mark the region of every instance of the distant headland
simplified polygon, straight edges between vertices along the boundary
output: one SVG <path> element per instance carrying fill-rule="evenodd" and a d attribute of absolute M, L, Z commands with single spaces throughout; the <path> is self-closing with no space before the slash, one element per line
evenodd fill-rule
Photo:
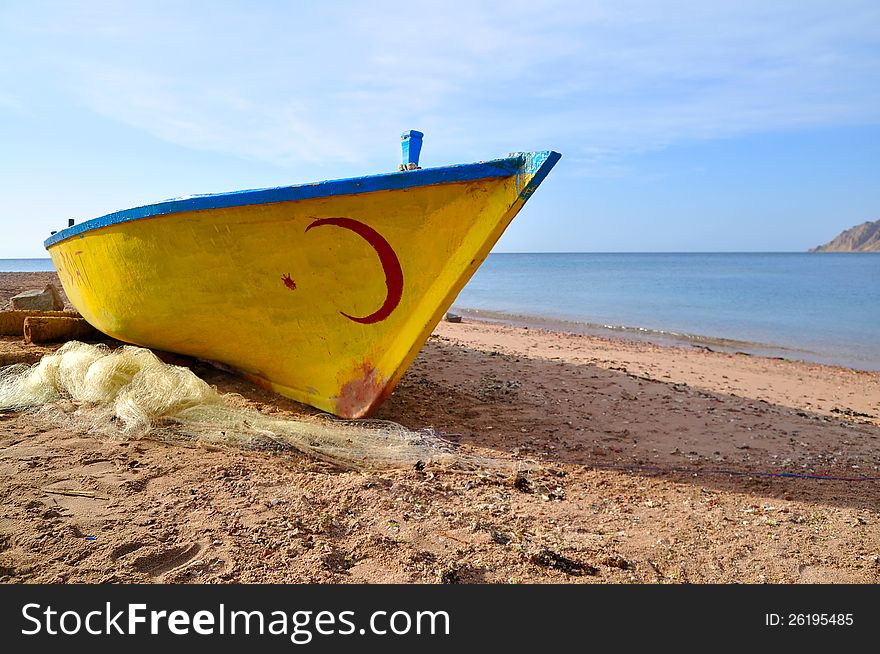
<path fill-rule="evenodd" d="M 810 249 L 809 252 L 880 252 L 880 220 L 872 222 L 867 222 L 853 227 L 842 232 L 830 242 Z"/>

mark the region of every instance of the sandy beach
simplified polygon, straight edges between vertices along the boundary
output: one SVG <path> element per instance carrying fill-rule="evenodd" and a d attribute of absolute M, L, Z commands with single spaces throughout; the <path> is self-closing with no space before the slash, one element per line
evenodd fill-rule
<path fill-rule="evenodd" d="M 432 428 L 467 453 L 534 466 L 527 476 L 494 477 L 435 470 L 346 470 L 291 452 L 211 446 L 164 440 L 113 441 L 61 426 L 48 428 L 27 413 L 0 412 L 0 583 L 105 583 L 309 583 L 875 583 L 880 580 L 880 373 L 722 352 L 465 320 L 461 323 L 441 322 L 396 390 L 375 416 L 414 429 Z M 205 365 L 191 361 L 193 371 L 221 391 L 240 393 L 254 406 L 293 416 L 315 411 Z M 0 310 L 19 291 L 58 281 L 53 273 L 0 273 Z M 34 361 L 55 348 L 26 345 L 14 337 L 0 337 L 0 365 Z"/>

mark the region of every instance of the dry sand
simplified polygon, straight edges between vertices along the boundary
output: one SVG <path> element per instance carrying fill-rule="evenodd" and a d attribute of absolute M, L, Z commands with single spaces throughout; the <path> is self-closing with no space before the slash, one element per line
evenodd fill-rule
<path fill-rule="evenodd" d="M 146 439 L 130 442 L 110 441 L 66 428 L 46 429 L 27 414 L 0 413 L 0 582 L 295 582 L 592 583 L 877 582 L 880 571 L 880 481 L 863 479 L 880 475 L 880 375 L 834 367 L 465 321 L 440 325 L 378 416 L 416 429 L 432 426 L 466 451 L 507 460 L 535 461 L 539 469 L 527 478 L 501 480 L 429 470 L 346 472 L 292 453 L 199 446 Z M 193 369 L 221 391 L 238 391 L 256 406 L 294 415 L 313 411 L 197 363 Z M 43 286 L 54 274 L 1 273 L 0 309 L 16 291 Z M 32 361 L 47 350 L 0 338 L 0 362 Z M 781 473 L 841 477 L 835 480 L 772 476 Z"/>

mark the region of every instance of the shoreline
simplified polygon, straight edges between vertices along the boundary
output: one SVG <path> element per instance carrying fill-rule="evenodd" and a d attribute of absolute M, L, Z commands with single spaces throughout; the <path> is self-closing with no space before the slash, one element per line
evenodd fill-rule
<path fill-rule="evenodd" d="M 465 454 L 527 466 L 528 475 L 506 478 L 450 472 L 441 468 L 343 470 L 292 451 L 204 444 L 166 435 L 130 440 L 97 436 L 63 423 L 48 424 L 33 413 L 0 411 L 0 583 L 879 583 L 880 579 L 880 383 L 880 373 L 640 341 L 463 320 L 462 324 L 441 322 L 376 417 L 416 430 L 431 429 Z M 255 410 L 290 419 L 313 414 L 311 409 L 196 361 L 192 371 L 222 393 L 234 393 Z M 52 273 L 0 274 L 0 308 L 14 292 L 50 281 Z M 8 336 L 0 339 L 0 354 L 30 358 L 47 351 Z"/>
<path fill-rule="evenodd" d="M 468 318 L 459 323 L 440 322 L 433 335 L 485 352 L 498 352 L 510 356 L 525 355 L 531 358 L 621 371 L 638 380 L 655 381 L 713 392 L 721 392 L 831 417 L 849 416 L 880 427 L 880 372 L 863 370 L 828 364 L 692 347 L 681 344 L 659 344 L 650 340 L 628 339 L 616 334 L 605 336 L 551 330 L 540 327 L 501 324 Z M 800 383 L 806 379 L 811 383 L 806 386 Z"/>
<path fill-rule="evenodd" d="M 470 320 L 486 323 L 538 329 L 605 338 L 618 338 L 624 340 L 634 340 L 669 346 L 689 345 L 693 347 L 734 354 L 825 365 L 868 372 L 880 372 L 880 366 L 868 364 L 858 365 L 850 357 L 841 357 L 796 347 L 730 338 L 628 325 L 612 325 L 593 322 L 458 306 L 454 305 L 449 311 Z"/>

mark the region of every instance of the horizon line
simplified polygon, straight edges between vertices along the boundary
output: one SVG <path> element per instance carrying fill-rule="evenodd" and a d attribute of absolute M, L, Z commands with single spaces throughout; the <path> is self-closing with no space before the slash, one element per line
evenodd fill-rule
<path fill-rule="evenodd" d="M 812 252 L 808 250 L 635 250 L 631 251 L 617 250 L 596 250 L 592 251 L 580 250 L 576 251 L 570 250 L 548 250 L 544 251 L 512 251 L 490 252 L 490 254 L 498 254 L 502 255 L 511 254 L 515 255 L 524 254 L 647 254 L 796 254 L 800 253 L 821 254 L 833 254 L 837 253 L 856 254 L 873 254 L 877 252 L 840 251 L 824 252 Z M 0 257 L 0 261 L 22 260 L 51 261 L 51 257 L 21 256 L 23 257 Z"/>

